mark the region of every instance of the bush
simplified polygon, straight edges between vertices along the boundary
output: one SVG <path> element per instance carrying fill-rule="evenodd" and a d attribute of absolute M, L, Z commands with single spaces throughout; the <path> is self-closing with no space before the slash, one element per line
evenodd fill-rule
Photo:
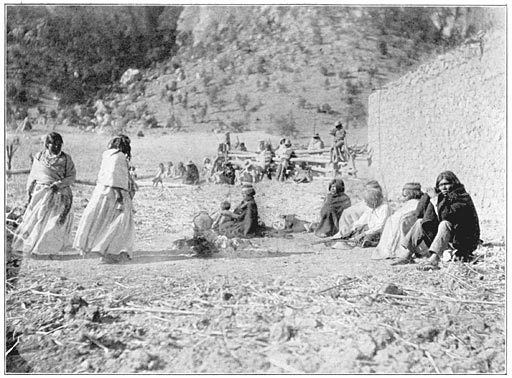
<path fill-rule="evenodd" d="M 218 97 L 220 90 L 218 86 L 217 85 L 213 85 L 209 87 L 208 87 L 206 92 L 209 100 L 210 104 L 215 104 L 218 98 Z"/>
<path fill-rule="evenodd" d="M 382 40 L 381 39 L 378 43 L 378 47 L 379 51 L 382 56 L 387 56 L 388 54 L 387 44 L 386 41 Z"/>
<path fill-rule="evenodd" d="M 245 124 L 246 124 L 244 120 L 232 120 L 230 123 L 230 127 L 231 131 L 236 132 L 243 132 L 245 129 Z"/>
<path fill-rule="evenodd" d="M 290 91 L 286 86 L 286 85 L 281 82 L 277 82 L 276 85 L 278 94 L 279 93 L 289 93 Z"/>
<path fill-rule="evenodd" d="M 303 109 L 306 107 L 306 99 L 304 97 L 300 96 L 298 99 L 297 104 L 298 108 Z"/>
<path fill-rule="evenodd" d="M 243 111 L 246 111 L 246 108 L 250 101 L 249 96 L 246 94 L 242 95 L 239 93 L 238 92 L 235 96 L 235 101 L 240 107 Z"/>
<path fill-rule="evenodd" d="M 281 115 L 274 119 L 274 127 L 266 131 L 272 134 L 275 134 L 283 136 L 291 136 L 295 137 L 298 133 L 296 126 L 296 122 L 291 111 L 286 115 Z"/>
<path fill-rule="evenodd" d="M 226 68 L 230 66 L 231 59 L 227 56 L 225 55 L 221 57 L 220 57 L 217 62 L 217 67 L 223 72 L 225 72 Z"/>

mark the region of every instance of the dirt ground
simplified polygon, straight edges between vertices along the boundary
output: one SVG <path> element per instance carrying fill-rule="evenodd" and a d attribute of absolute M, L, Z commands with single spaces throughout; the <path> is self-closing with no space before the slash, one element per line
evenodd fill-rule
<path fill-rule="evenodd" d="M 492 223 L 482 220 L 482 239 L 494 242 L 476 251 L 481 258 L 476 264 L 446 263 L 440 271 L 418 272 L 413 265 L 394 267 L 387 261 L 371 261 L 371 249 L 335 249 L 314 242 L 319 240 L 311 234 L 298 234 L 288 237 L 241 240 L 207 258 L 195 257 L 190 250 L 175 248 L 173 241 L 192 236 L 192 216 L 199 211 L 213 212 L 225 198 L 236 206 L 241 199 L 240 188 L 209 184 L 197 187 L 175 188 L 142 188 L 135 198 L 136 243 L 133 261 L 122 265 L 102 265 L 98 258 L 18 261 L 17 276 L 8 278 L 6 290 L 7 358 L 7 372 L 62 373 L 261 373 L 269 374 L 322 373 L 504 373 L 505 369 L 505 248 L 497 242 L 503 240 Z M 292 213 L 311 222 L 320 209 L 328 181 L 318 179 L 310 184 L 264 182 L 256 184 L 256 197 L 261 219 L 269 226 L 280 227 L 279 215 Z M 89 186 L 76 186 L 74 190 L 75 227 L 93 188 Z M 355 203 L 364 180 L 346 179 L 347 192 Z"/>

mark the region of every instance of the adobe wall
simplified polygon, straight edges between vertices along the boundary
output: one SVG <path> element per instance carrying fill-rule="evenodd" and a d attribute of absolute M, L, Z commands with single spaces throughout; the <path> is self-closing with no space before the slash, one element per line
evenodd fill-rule
<path fill-rule="evenodd" d="M 391 199 L 399 195 L 404 182 L 419 181 L 423 187 L 434 186 L 436 177 L 443 170 L 453 170 L 473 198 L 481 219 L 499 219 L 504 227 L 506 212 L 506 46 L 505 31 L 496 31 L 484 38 L 484 50 L 482 55 L 478 44 L 474 46 L 466 45 L 427 64 L 401 78 L 387 87 L 372 94 L 369 99 L 368 143 L 374 149 L 372 168 L 374 177 L 382 183 Z"/>

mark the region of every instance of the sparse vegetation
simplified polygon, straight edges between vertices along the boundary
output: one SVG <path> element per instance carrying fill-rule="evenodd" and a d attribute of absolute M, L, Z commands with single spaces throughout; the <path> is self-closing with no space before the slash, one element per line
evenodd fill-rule
<path fill-rule="evenodd" d="M 295 119 L 291 111 L 286 115 L 282 115 L 278 116 L 273 119 L 274 125 L 273 127 L 267 130 L 269 133 L 284 136 L 296 136 L 298 132 Z"/>

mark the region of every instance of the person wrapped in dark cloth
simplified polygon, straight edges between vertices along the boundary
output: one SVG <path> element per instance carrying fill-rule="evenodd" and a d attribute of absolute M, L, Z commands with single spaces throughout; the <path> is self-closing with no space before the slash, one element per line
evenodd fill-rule
<path fill-rule="evenodd" d="M 199 171 L 196 165 L 191 161 L 189 161 L 186 165 L 185 176 L 184 174 L 183 182 L 184 184 L 197 185 L 199 182 L 200 177 L 199 176 Z"/>
<path fill-rule="evenodd" d="M 336 234 L 338 231 L 338 223 L 341 215 L 345 209 L 351 206 L 351 200 L 344 192 L 346 188 L 342 179 L 335 179 L 330 182 L 328 187 L 329 191 L 321 209 L 319 225 L 315 231 L 315 235 L 319 237 L 327 237 Z"/>
<path fill-rule="evenodd" d="M 256 236 L 260 230 L 258 219 L 258 209 L 254 197 L 256 193 L 252 185 L 248 184 L 244 184 L 242 191 L 244 198 L 238 207 L 234 210 L 232 215 L 234 219 L 220 224 L 218 232 L 220 235 L 224 235 L 230 238 L 235 237 L 247 238 Z"/>
<path fill-rule="evenodd" d="M 406 249 L 406 255 L 394 264 L 409 263 L 413 256 L 427 254 L 428 258 L 427 262 L 419 266 L 419 269 L 424 270 L 438 269 L 440 261 L 444 252 L 449 251 L 455 257 L 467 261 L 471 259 L 473 251 L 477 248 L 480 241 L 480 229 L 478 216 L 472 198 L 466 191 L 464 186 L 452 171 L 443 171 L 437 176 L 435 188 L 428 188 L 426 192 L 429 196 L 430 200 L 423 217 L 416 222 L 409 232 L 401 242 L 402 246 Z"/>

